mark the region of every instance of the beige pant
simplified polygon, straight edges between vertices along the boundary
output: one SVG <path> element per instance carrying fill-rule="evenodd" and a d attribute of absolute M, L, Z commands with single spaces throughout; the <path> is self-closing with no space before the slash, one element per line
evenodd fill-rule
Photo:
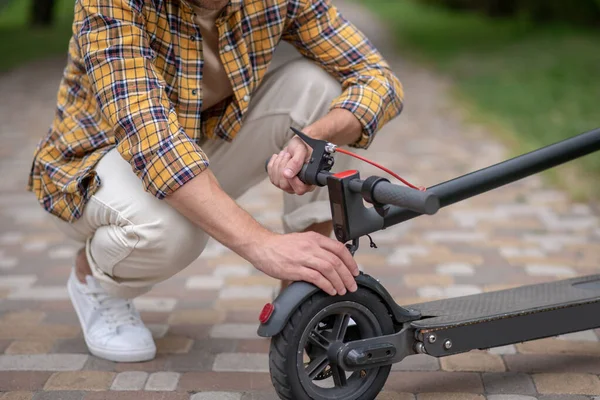
<path fill-rule="evenodd" d="M 156 284 L 167 279 L 186 267 L 200 255 L 208 240 L 208 235 L 167 204 L 144 191 L 140 181 L 116 150 L 111 150 L 98 164 L 96 170 L 103 184 L 87 205 L 81 218 L 72 224 L 58 220 L 59 227 L 70 237 L 85 244 L 87 256 L 94 276 L 112 295 L 131 298 L 147 292 Z M 210 167 L 224 190 L 234 199 L 266 178 L 265 162 L 271 155 L 280 151 L 293 136 L 290 125 L 300 129 L 326 115 L 331 101 L 341 93 L 340 85 L 320 68 L 306 60 L 301 59 L 292 61 L 269 72 L 253 97 L 241 131 L 231 144 L 219 139 L 207 141 L 201 145 L 210 160 Z M 330 220 L 331 216 L 326 187 L 302 196 L 284 194 L 283 224 L 286 232 L 300 232 L 313 224 Z M 344 169 L 345 159 L 339 157 L 334 170 Z"/>

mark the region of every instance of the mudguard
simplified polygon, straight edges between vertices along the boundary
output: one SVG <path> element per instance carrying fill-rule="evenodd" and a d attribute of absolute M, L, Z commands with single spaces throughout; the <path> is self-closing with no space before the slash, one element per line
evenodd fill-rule
<path fill-rule="evenodd" d="M 272 337 L 277 335 L 283 328 L 292 314 L 306 300 L 321 289 L 307 282 L 295 282 L 282 292 L 273 302 L 274 309 L 269 319 L 266 323 L 261 323 L 258 329 L 258 335 L 262 337 Z M 359 289 L 364 288 L 370 290 L 379 296 L 387 307 L 396 323 L 401 323 L 413 321 L 418 319 L 422 316 L 418 311 L 404 308 L 395 303 L 392 297 L 379 281 L 369 275 L 365 274 L 361 272 L 356 279 Z"/>

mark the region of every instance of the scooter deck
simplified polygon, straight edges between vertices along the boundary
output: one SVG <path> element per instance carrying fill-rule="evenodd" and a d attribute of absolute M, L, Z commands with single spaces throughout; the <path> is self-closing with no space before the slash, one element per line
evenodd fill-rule
<path fill-rule="evenodd" d="M 408 308 L 414 309 L 422 313 L 422 318 L 411 323 L 413 327 L 419 330 L 432 330 L 457 326 L 488 322 L 496 320 L 523 316 L 529 314 L 541 313 L 591 303 L 600 302 L 600 275 L 592 275 L 553 282 L 524 286 L 511 289 L 434 301 L 406 306 Z"/>

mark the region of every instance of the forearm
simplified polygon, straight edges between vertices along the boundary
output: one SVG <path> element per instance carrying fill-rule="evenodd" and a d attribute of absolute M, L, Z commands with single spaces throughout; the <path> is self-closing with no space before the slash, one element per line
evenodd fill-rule
<path fill-rule="evenodd" d="M 264 228 L 223 191 L 211 170 L 207 169 L 198 175 L 165 199 L 171 205 L 195 224 L 200 227 L 209 235 L 250 262 L 263 241 L 274 234 Z"/>
<path fill-rule="evenodd" d="M 354 143 L 361 138 L 363 128 L 359 120 L 355 117 L 353 113 L 345 109 L 337 108 L 332 110 L 322 118 L 304 129 L 303 132 L 312 138 L 329 141 L 339 146 L 342 146 Z"/>

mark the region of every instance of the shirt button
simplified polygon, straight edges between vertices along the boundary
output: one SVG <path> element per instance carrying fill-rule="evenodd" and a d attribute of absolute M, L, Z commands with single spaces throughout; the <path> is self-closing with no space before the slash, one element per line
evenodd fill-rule
<path fill-rule="evenodd" d="M 191 37 L 190 35 L 190 40 L 193 41 L 197 40 L 196 39 L 196 37 L 192 35 Z"/>
<path fill-rule="evenodd" d="M 228 52 L 232 50 L 232 46 L 230 45 L 226 45 L 224 48 L 225 51 Z"/>
<path fill-rule="evenodd" d="M 191 95 L 197 95 L 197 90 L 195 89 L 193 89 L 191 93 L 193 94 Z"/>
<path fill-rule="evenodd" d="M 249 102 L 250 101 L 250 97 L 249 95 L 245 95 L 243 98 L 244 103 L 245 102 Z"/>

